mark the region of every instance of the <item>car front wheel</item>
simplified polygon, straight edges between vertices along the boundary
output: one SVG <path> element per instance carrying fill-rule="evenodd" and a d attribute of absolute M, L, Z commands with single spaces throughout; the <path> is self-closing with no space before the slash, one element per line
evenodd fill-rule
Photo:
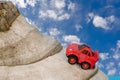
<path fill-rule="evenodd" d="M 77 58 L 74 56 L 69 56 L 68 58 L 68 62 L 71 64 L 75 64 L 77 62 Z"/>

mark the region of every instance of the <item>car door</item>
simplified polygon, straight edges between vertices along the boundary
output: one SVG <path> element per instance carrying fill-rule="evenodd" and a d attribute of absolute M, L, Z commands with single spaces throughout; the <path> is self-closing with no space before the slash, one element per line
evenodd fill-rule
<path fill-rule="evenodd" d="M 87 50 L 82 50 L 81 53 L 80 58 L 80 62 L 84 61 L 89 60 L 90 56 L 90 52 Z"/>

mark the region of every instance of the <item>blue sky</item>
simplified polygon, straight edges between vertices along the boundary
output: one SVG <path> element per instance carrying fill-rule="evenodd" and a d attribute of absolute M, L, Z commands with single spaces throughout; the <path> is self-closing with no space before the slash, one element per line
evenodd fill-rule
<path fill-rule="evenodd" d="M 110 76 L 120 76 L 120 25 L 120 0 L 11 0 L 19 9 L 23 16 L 25 16 L 28 21 L 33 25 L 37 27 L 40 31 L 46 35 L 48 35 L 58 40 L 63 46 L 67 46 L 70 42 L 84 43 L 88 44 L 93 50 L 99 50 L 100 58 L 100 59 L 97 64 L 100 69 L 106 74 Z"/>

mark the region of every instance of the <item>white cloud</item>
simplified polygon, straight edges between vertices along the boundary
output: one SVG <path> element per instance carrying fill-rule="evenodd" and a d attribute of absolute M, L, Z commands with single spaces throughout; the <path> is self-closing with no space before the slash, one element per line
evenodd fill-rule
<path fill-rule="evenodd" d="M 119 60 L 120 58 L 120 54 L 119 53 L 115 53 L 113 56 L 114 59 Z"/>
<path fill-rule="evenodd" d="M 51 5 L 58 9 L 60 9 L 64 8 L 66 4 L 65 5 L 65 0 L 51 0 Z"/>
<path fill-rule="evenodd" d="M 75 43 L 80 43 L 80 38 L 76 37 L 78 36 L 72 35 L 65 35 L 64 37 L 63 35 L 63 40 L 66 42 L 70 43 L 74 42 Z"/>
<path fill-rule="evenodd" d="M 75 7 L 75 3 L 70 2 L 68 6 L 68 10 L 70 10 L 74 11 Z"/>
<path fill-rule="evenodd" d="M 58 17 L 58 21 L 59 20 L 69 19 L 70 17 L 71 16 L 67 13 L 64 14 Z"/>
<path fill-rule="evenodd" d="M 117 43 L 117 47 L 120 48 L 120 40 L 118 40 Z"/>
<path fill-rule="evenodd" d="M 101 60 L 105 60 L 109 58 L 109 53 L 100 53 L 100 58 Z"/>
<path fill-rule="evenodd" d="M 49 18 L 57 21 L 66 20 L 68 20 L 70 18 L 70 14 L 65 10 L 66 5 L 67 5 L 65 1 L 66 0 L 51 0 L 49 1 L 44 0 L 40 1 L 40 7 L 41 5 L 39 12 L 39 18 L 45 19 Z"/>
<path fill-rule="evenodd" d="M 109 16 L 104 18 L 95 14 L 91 12 L 90 14 L 89 12 L 86 19 L 88 24 L 92 19 L 93 21 L 93 25 L 97 28 L 101 28 L 105 30 L 111 30 L 113 28 L 112 23 L 114 23 L 116 21 L 116 17 L 113 15 Z"/>
<path fill-rule="evenodd" d="M 113 52 L 114 52 L 113 58 L 116 60 L 119 60 L 120 58 L 120 40 L 118 40 L 116 44 L 117 47 L 115 48 Z"/>
<path fill-rule="evenodd" d="M 109 28 L 107 24 L 106 18 L 105 20 L 104 18 L 99 16 L 95 16 L 93 20 L 93 23 L 95 27 L 102 28 L 106 30 L 110 29 Z"/>
<path fill-rule="evenodd" d="M 116 68 L 112 68 L 114 69 L 110 69 L 108 72 L 108 75 L 114 75 L 116 72 Z"/>
<path fill-rule="evenodd" d="M 105 65 L 107 66 L 106 69 L 108 70 L 113 68 L 115 64 L 114 62 L 109 62 L 109 63 Z"/>
<path fill-rule="evenodd" d="M 102 63 L 98 63 L 97 66 L 100 68 L 104 68 L 104 65 Z"/>
<path fill-rule="evenodd" d="M 103 17 L 96 15 L 95 14 L 93 21 L 94 26 L 98 28 L 102 28 L 106 30 L 110 30 L 112 27 L 111 22 L 112 24 L 115 20 L 115 17 L 112 15 L 108 17 L 103 18 Z"/>
<path fill-rule="evenodd" d="M 69 19 L 70 15 L 68 13 L 64 13 L 60 14 L 53 10 L 48 10 L 44 11 L 40 10 L 39 15 L 39 17 L 44 19 L 45 18 L 50 18 L 56 20 L 62 20 Z"/>
<path fill-rule="evenodd" d="M 89 23 L 94 17 L 95 16 L 94 13 L 88 13 L 87 17 L 86 21 L 87 19 L 87 23 Z"/>
<path fill-rule="evenodd" d="M 34 7 L 37 1 L 38 0 L 6 0 L 8 1 L 12 1 L 15 5 L 19 5 L 17 6 L 21 8 L 26 8 L 28 4 L 29 5 L 33 7 Z"/>
<path fill-rule="evenodd" d="M 37 0 L 26 0 L 26 3 L 31 6 L 34 7 L 37 2 Z"/>
<path fill-rule="evenodd" d="M 24 0 L 9 0 L 11 1 L 16 5 L 17 5 L 22 8 L 26 8 L 27 5 Z"/>
<path fill-rule="evenodd" d="M 88 13 L 88 17 L 90 17 L 90 19 L 93 19 L 95 15 L 93 14 L 95 13 Z"/>
<path fill-rule="evenodd" d="M 54 10 L 50 10 L 42 11 L 42 9 L 39 13 L 40 15 L 38 16 L 44 18 L 48 17 L 54 19 L 58 18 L 57 17 L 57 15 L 55 11 Z"/>
<path fill-rule="evenodd" d="M 52 36 L 56 36 L 60 34 L 60 31 L 56 28 L 50 28 L 49 30 L 49 34 Z"/>
<path fill-rule="evenodd" d="M 115 21 L 115 16 L 112 15 L 108 17 L 107 16 L 106 20 L 111 23 Z"/>
<path fill-rule="evenodd" d="M 78 31 L 83 28 L 81 25 L 76 24 L 75 26 L 76 30 L 77 31 Z"/>

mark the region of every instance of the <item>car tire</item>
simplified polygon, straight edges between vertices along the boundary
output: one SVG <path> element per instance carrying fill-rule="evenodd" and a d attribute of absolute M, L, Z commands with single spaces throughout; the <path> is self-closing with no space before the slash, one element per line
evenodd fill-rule
<path fill-rule="evenodd" d="M 77 57 L 73 56 L 69 56 L 68 58 L 68 62 L 73 65 L 73 64 L 77 63 Z"/>
<path fill-rule="evenodd" d="M 81 68 L 85 70 L 90 69 L 90 64 L 88 62 L 84 62 L 81 64 Z"/>
<path fill-rule="evenodd" d="M 95 65 L 94 64 L 93 69 L 95 69 Z"/>

